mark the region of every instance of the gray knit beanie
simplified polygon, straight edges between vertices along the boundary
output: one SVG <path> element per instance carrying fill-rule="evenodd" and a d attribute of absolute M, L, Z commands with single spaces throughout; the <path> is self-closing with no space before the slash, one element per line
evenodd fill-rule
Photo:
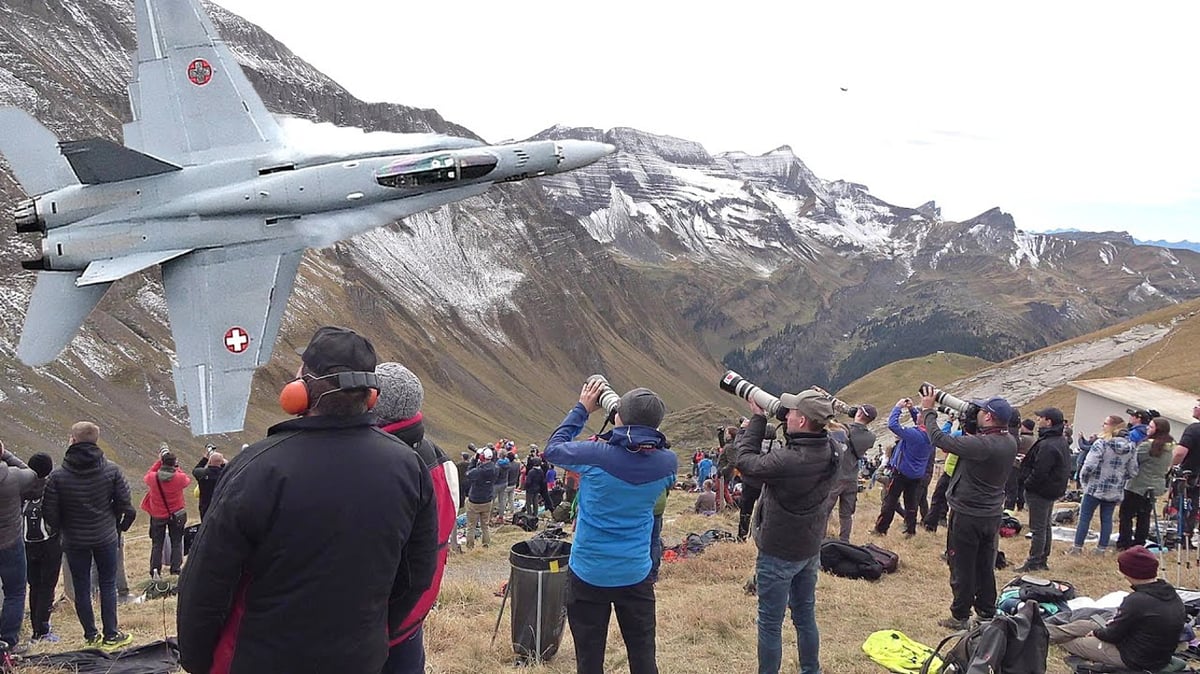
<path fill-rule="evenodd" d="M 375 369 L 380 388 L 378 401 L 374 409 L 381 420 L 391 422 L 409 419 L 417 415 L 423 403 L 424 393 L 420 380 L 408 369 L 398 363 L 390 362 L 378 364 Z"/>

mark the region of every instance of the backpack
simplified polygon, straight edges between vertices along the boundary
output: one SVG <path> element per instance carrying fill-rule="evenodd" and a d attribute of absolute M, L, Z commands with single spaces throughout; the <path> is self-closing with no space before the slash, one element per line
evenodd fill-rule
<path fill-rule="evenodd" d="M 998 611 L 1009 614 L 1015 613 L 1021 604 L 1028 601 L 1038 602 L 1043 619 L 1070 610 L 1067 602 L 1076 597 L 1076 590 L 1070 582 L 1058 580 L 1048 580 L 1030 575 L 1024 575 L 1013 578 L 998 592 L 997 603 Z"/>
<path fill-rule="evenodd" d="M 1002 518 L 998 534 L 1002 537 L 1012 537 L 1021 532 L 1022 525 L 1018 519 L 1011 515 L 1006 514 Z"/>
<path fill-rule="evenodd" d="M 899 555 L 892 551 L 883 548 L 872 543 L 863 546 L 881 565 L 884 573 L 893 573 L 898 569 L 899 561 Z"/>
<path fill-rule="evenodd" d="M 878 580 L 884 572 L 883 566 L 867 548 L 837 540 L 830 539 L 823 542 L 820 551 L 820 561 L 822 570 L 841 577 L 856 579 Z"/>
<path fill-rule="evenodd" d="M 1000 615 L 969 630 L 952 633 L 941 641 L 921 669 L 920 674 L 935 672 L 942 674 L 1045 674 L 1049 645 L 1049 635 L 1036 602 L 1023 602 L 1014 615 Z M 945 645 L 956 639 L 955 643 L 942 658 L 940 671 L 935 661 Z"/>
<path fill-rule="evenodd" d="M 864 642 L 861 648 L 870 658 L 890 671 L 900 674 L 917 674 L 924 671 L 923 664 L 932 672 L 937 672 L 941 665 L 941 660 L 930 647 L 915 641 L 897 630 L 883 630 L 872 633 Z"/>
<path fill-rule="evenodd" d="M 523 530 L 527 532 L 537 531 L 539 524 L 538 516 L 519 511 L 512 515 L 512 524 L 518 526 Z"/>

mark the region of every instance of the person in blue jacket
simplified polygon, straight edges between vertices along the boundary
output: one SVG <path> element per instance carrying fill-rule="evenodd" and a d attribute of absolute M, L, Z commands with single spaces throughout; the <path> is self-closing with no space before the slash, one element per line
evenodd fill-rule
<path fill-rule="evenodd" d="M 544 459 L 580 475 L 578 518 L 568 568 L 567 615 L 575 646 L 578 674 L 602 674 L 610 614 L 615 610 L 628 657 L 630 674 L 657 674 L 655 638 L 656 624 L 654 582 L 650 579 L 651 565 L 650 543 L 656 499 L 675 482 L 678 460 L 658 427 L 666 411 L 660 396 L 645 388 L 635 388 L 621 397 L 615 415 L 615 429 L 591 441 L 573 441 L 597 405 L 604 383 L 590 381 L 583 386 L 578 401 L 546 444 Z"/>
<path fill-rule="evenodd" d="M 903 495 L 905 533 L 908 537 L 916 534 L 917 504 L 929 463 L 933 460 L 933 447 L 928 438 L 924 427 L 919 425 L 917 411 L 909 398 L 898 400 L 891 413 L 888 422 L 888 429 L 899 438 L 889 458 L 889 466 L 894 474 L 882 501 L 881 510 L 874 527 L 874 534 L 886 535 L 893 519 L 898 501 Z M 914 425 L 907 427 L 901 425 L 900 420 L 902 410 L 908 411 Z"/>

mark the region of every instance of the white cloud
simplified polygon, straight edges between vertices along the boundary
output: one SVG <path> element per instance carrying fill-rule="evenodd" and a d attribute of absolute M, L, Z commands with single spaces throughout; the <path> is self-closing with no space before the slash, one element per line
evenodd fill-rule
<path fill-rule="evenodd" d="M 935 198 L 948 218 L 967 218 L 998 204 L 1026 227 L 1125 228 L 1144 238 L 1195 238 L 1200 212 L 1200 135 L 1194 118 L 1200 92 L 1192 83 L 1200 45 L 1191 34 L 1200 21 L 1200 3 L 1176 2 L 1135 5 L 1100 2 L 1004 3 L 917 2 L 776 3 L 751 0 L 712 8 L 683 2 L 530 2 L 384 3 L 368 0 L 303 5 L 279 0 L 223 0 L 221 4 L 259 24 L 361 98 L 434 108 L 492 141 L 527 136 L 555 123 L 606 128 L 625 126 L 697 140 L 712 152 L 739 150 L 757 153 L 788 143 L 821 177 L 866 183 L 882 199 L 910 207 Z M 1106 205 L 1126 215 L 1118 222 L 1095 223 Z"/>

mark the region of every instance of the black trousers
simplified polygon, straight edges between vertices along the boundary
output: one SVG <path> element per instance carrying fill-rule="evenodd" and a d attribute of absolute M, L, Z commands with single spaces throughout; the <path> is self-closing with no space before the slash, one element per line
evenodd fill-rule
<path fill-rule="evenodd" d="M 604 660 L 610 615 L 615 610 L 621 635 L 626 647 L 630 674 L 657 674 L 655 638 L 656 626 L 654 584 L 647 579 L 635 585 L 609 588 L 590 585 L 577 577 L 573 571 L 569 571 L 566 604 L 568 621 L 573 636 L 578 674 L 604 674 Z"/>
<path fill-rule="evenodd" d="M 1149 534 L 1149 526 L 1154 502 L 1145 496 L 1125 489 L 1118 513 L 1119 522 L 1116 549 L 1121 550 L 1137 545 L 1144 545 Z"/>
<path fill-rule="evenodd" d="M 946 492 L 952 477 L 943 473 L 939 478 L 930 500 L 930 507 L 923 521 L 925 528 L 935 532 L 941 520 L 947 516 L 949 509 Z"/>
<path fill-rule="evenodd" d="M 46 541 L 26 543 L 27 574 L 31 627 L 33 637 L 41 637 L 50 632 L 50 615 L 61 570 L 63 555 L 60 537 L 56 536 Z"/>
<path fill-rule="evenodd" d="M 921 490 L 922 478 L 909 478 L 898 472 L 893 477 L 884 496 L 880 513 L 875 524 L 875 532 L 886 534 L 892 522 L 901 496 L 903 496 L 903 509 L 905 525 L 905 533 L 916 533 L 918 499 Z"/>
<path fill-rule="evenodd" d="M 178 518 L 173 517 L 165 518 L 151 517 L 149 533 L 152 543 L 150 561 L 151 572 L 161 572 L 164 542 L 164 537 L 169 534 L 171 543 L 170 558 L 170 573 L 175 574 L 180 573 L 183 561 L 183 533 L 186 526 L 186 516 Z"/>
<path fill-rule="evenodd" d="M 953 593 L 951 613 L 955 619 L 964 620 L 969 619 L 972 606 L 978 615 L 985 618 L 995 615 L 997 594 L 994 568 L 996 557 L 1001 516 L 977 517 L 955 512 L 950 514 L 947 556 L 951 569 L 951 586 Z"/>
<path fill-rule="evenodd" d="M 738 540 L 744 540 L 749 533 L 752 513 L 755 504 L 761 494 L 762 486 L 754 486 L 743 483 L 743 488 L 739 508 L 739 513 Z"/>

